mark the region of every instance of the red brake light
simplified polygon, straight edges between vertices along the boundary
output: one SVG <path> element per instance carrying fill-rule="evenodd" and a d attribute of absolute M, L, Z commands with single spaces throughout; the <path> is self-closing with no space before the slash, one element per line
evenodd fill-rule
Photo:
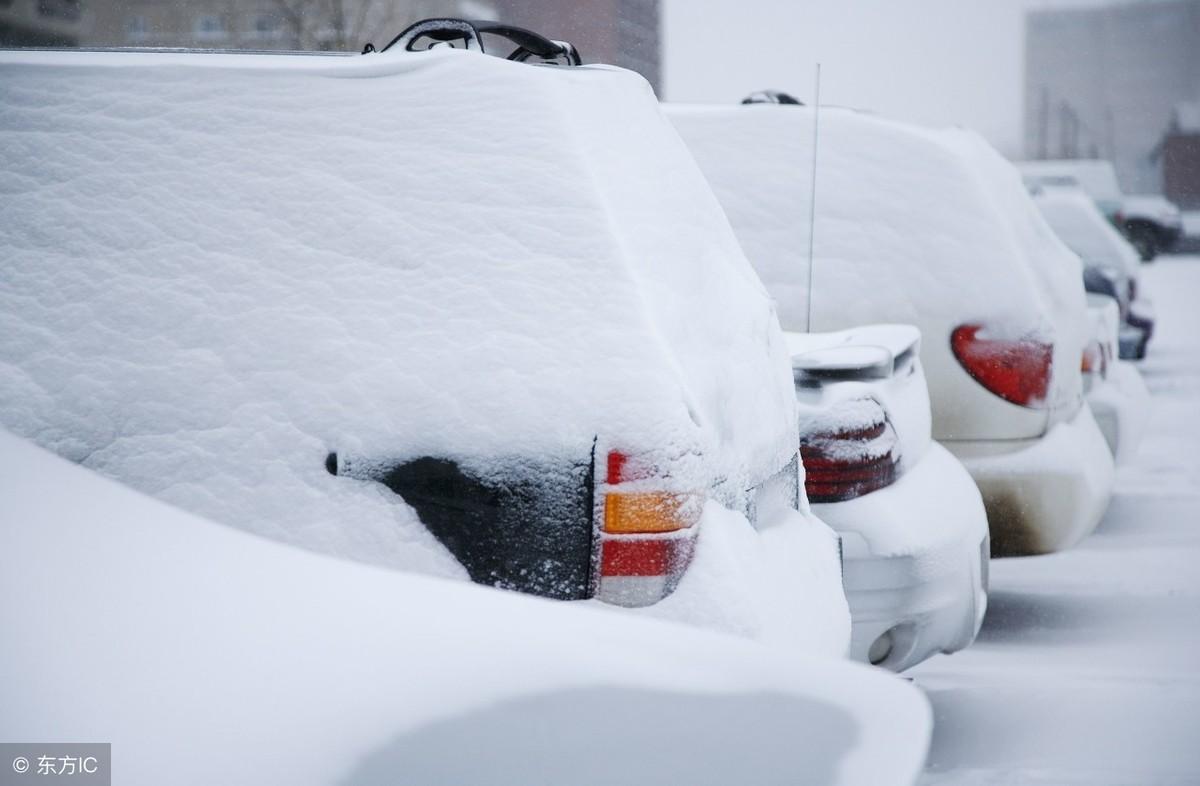
<path fill-rule="evenodd" d="M 1053 345 L 1030 336 L 1013 339 L 982 336 L 983 325 L 960 325 L 951 335 L 952 351 L 961 365 L 973 378 L 989 391 L 1014 404 L 1032 408 L 1043 408 L 1049 388 L 1052 367 Z"/>
<path fill-rule="evenodd" d="M 644 606 L 657 602 L 673 591 L 690 563 L 705 495 L 697 492 L 664 489 L 656 480 L 657 470 L 618 451 L 607 453 L 605 482 L 598 490 L 603 509 L 597 511 L 599 546 L 597 596 L 603 601 L 625 606 Z"/>
<path fill-rule="evenodd" d="M 866 398 L 842 402 L 818 414 L 802 425 L 800 440 L 800 454 L 805 470 L 805 487 L 809 500 L 815 503 L 834 502 L 852 499 L 890 485 L 895 479 L 899 453 L 898 438 L 882 407 L 872 399 Z"/>

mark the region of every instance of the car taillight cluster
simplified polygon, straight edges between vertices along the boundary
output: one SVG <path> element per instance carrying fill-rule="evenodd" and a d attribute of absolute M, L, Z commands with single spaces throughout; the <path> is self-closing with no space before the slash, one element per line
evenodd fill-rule
<path fill-rule="evenodd" d="M 810 502 L 823 503 L 849 500 L 890 485 L 896 478 L 900 447 L 896 433 L 880 404 L 869 397 L 842 402 L 812 418 L 803 426 L 800 436 L 800 454 L 805 470 L 805 488 Z"/>
<path fill-rule="evenodd" d="M 597 514 L 599 546 L 597 597 L 606 602 L 624 606 L 645 606 L 661 600 L 673 591 L 691 561 L 705 495 L 697 492 L 662 490 L 652 467 L 634 467 L 628 455 L 618 450 L 607 453 L 605 481 L 597 493 L 598 509 Z"/>
<path fill-rule="evenodd" d="M 1085 348 L 1082 356 L 1081 369 L 1082 374 L 1106 376 L 1108 363 L 1107 353 L 1104 346 L 1098 340 L 1091 340 Z"/>
<path fill-rule="evenodd" d="M 951 346 L 953 353 L 968 374 L 989 391 L 1011 403 L 1030 408 L 1045 408 L 1052 370 L 1053 345 L 1032 336 L 1005 338 L 988 336 L 983 326 L 978 324 L 968 324 L 957 327 L 951 334 Z"/>

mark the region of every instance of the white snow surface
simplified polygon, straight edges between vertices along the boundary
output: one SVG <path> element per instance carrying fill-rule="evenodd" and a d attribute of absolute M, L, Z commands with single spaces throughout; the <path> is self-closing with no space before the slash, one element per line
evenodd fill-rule
<path fill-rule="evenodd" d="M 1085 266 L 1108 269 L 1115 275 L 1137 279 L 1141 264 L 1138 254 L 1129 243 L 1103 215 L 1086 193 L 1078 189 L 1046 188 L 1034 195 L 1034 200 L 1045 219 L 1067 246 L 1080 256 Z"/>
<path fill-rule="evenodd" d="M 820 430 L 825 431 L 858 427 L 881 408 L 896 433 L 900 457 L 899 468 L 902 473 L 917 464 L 925 454 L 932 440 L 931 427 L 932 420 L 928 384 L 918 355 L 906 366 L 881 379 L 829 382 L 813 388 L 797 387 L 800 431 Z M 853 350 L 868 347 L 883 351 L 892 358 L 893 370 L 895 358 L 921 342 L 920 332 L 911 325 L 863 325 L 862 326 L 829 333 L 800 333 L 785 331 L 785 340 L 794 360 L 817 350 L 835 350 L 839 353 L 850 353 L 846 360 L 853 360 Z M 852 403 L 864 399 L 873 400 L 879 407 Z"/>
<path fill-rule="evenodd" d="M 115 778 L 123 786 L 425 784 L 783 784 L 905 786 L 915 779 L 929 742 L 929 705 L 914 687 L 886 673 L 841 661 L 785 653 L 734 637 L 326 557 L 236 531 L 160 503 L 0 430 L 0 628 L 5 631 L 0 657 L 0 716 L 0 740 L 100 740 L 112 742 Z"/>
<path fill-rule="evenodd" d="M 964 653 L 933 659 L 911 673 L 930 696 L 935 710 L 935 734 L 924 784 L 968 786 L 1183 786 L 1197 783 L 1200 773 L 1195 720 L 1200 714 L 1200 575 L 1195 568 L 1200 557 L 1200 419 L 1200 354 L 1196 343 L 1200 322 L 1195 300 L 1200 288 L 1200 257 L 1164 256 L 1143 269 L 1144 287 L 1160 307 L 1155 342 L 1140 370 L 1151 392 L 1145 438 L 1132 461 L 1118 467 L 1114 499 L 1095 533 L 1069 551 L 1049 556 L 992 561 L 988 616 L 976 644 Z"/>
<path fill-rule="evenodd" d="M 594 439 L 634 452 L 652 449 L 702 488 L 718 477 L 743 490 L 783 466 L 795 451 L 795 410 L 786 349 L 772 307 L 700 174 L 640 76 L 617 69 L 533 67 L 469 53 L 441 52 L 360 57 L 111 53 L 0 52 L 0 425 L 63 456 L 190 511 L 267 536 L 372 563 L 461 577 L 462 571 L 399 499 L 379 485 L 331 477 L 322 466 L 327 452 L 396 460 L 432 454 L 498 472 L 521 457 L 587 461 Z"/>
<path fill-rule="evenodd" d="M 873 322 L 910 323 L 922 330 L 922 358 L 929 381 L 935 439 L 980 439 L 1040 436 L 1051 423 L 1072 417 L 1081 399 L 1079 361 L 1088 328 L 1079 261 L 1042 220 L 1013 167 L 974 133 L 959 129 L 926 129 L 842 109 L 821 108 L 816 184 L 811 331 L 830 331 Z M 813 113 L 810 107 L 770 106 L 693 107 L 669 106 L 668 113 L 708 177 L 750 259 L 773 296 L 785 331 L 809 329 L 806 314 Z M 955 326 L 983 322 L 994 335 L 1037 336 L 1054 340 L 1054 375 L 1050 390 L 1050 415 L 1005 404 L 968 377 L 951 354 L 948 341 Z"/>

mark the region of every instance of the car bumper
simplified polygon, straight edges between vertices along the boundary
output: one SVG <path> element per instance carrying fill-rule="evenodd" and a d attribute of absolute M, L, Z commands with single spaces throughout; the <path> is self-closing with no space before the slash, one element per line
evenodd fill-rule
<path fill-rule="evenodd" d="M 813 512 L 841 535 L 843 547 L 843 583 L 852 618 L 851 657 L 899 672 L 939 652 L 951 653 L 969 645 L 977 634 L 986 608 L 987 563 L 989 556 L 987 521 L 979 493 L 967 472 L 944 448 L 934 443 L 916 465 L 908 469 L 895 484 L 850 501 L 812 505 Z"/>
<path fill-rule="evenodd" d="M 1149 406 L 1149 392 L 1137 369 L 1130 363 L 1118 362 L 1113 365 L 1106 380 L 1087 394 L 1088 404 L 1117 464 L 1127 462 L 1134 453 L 1143 433 Z"/>
<path fill-rule="evenodd" d="M 1049 553 L 1069 547 L 1091 532 L 1105 511 L 1112 491 L 1114 461 L 1089 407 L 1082 406 L 1072 420 L 1055 425 L 1041 438 L 1021 440 L 948 441 L 944 443 L 964 464 L 982 493 L 991 532 L 993 556 L 1011 556 Z"/>

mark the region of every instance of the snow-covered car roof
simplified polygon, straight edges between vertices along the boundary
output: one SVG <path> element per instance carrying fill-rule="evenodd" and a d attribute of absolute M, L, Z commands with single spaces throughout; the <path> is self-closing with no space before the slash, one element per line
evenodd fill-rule
<path fill-rule="evenodd" d="M 1015 162 L 1017 167 L 1027 182 L 1034 185 L 1065 186 L 1075 185 L 1083 189 L 1105 211 L 1115 211 L 1121 208 L 1123 197 L 1112 163 L 1106 160 L 1091 160 L 1060 159 L 1056 160 L 1036 160 Z"/>
<path fill-rule="evenodd" d="M 688 152 L 665 121 L 646 82 L 631 72 L 600 66 L 567 69 L 524 65 L 457 50 L 331 58 L 234 54 L 0 52 L 0 178 L 6 184 L 0 233 L 0 424 L 65 456 L 194 512 L 316 549 L 395 566 L 459 575 L 461 569 L 384 488 L 330 477 L 323 462 L 331 450 L 374 457 L 444 456 L 483 468 L 525 456 L 586 457 L 598 435 L 680 459 L 702 455 L 700 475 L 748 487 L 785 464 L 795 451 L 794 402 L 786 352 L 771 305 Z"/>
<path fill-rule="evenodd" d="M 1042 214 L 1064 243 L 1080 256 L 1086 266 L 1111 269 L 1116 275 L 1136 277 L 1140 264 L 1138 254 L 1128 242 L 1104 216 L 1090 197 L 1080 189 L 1044 188 L 1034 194 L 1034 199 Z"/>
<path fill-rule="evenodd" d="M 1012 166 L 975 133 L 960 129 L 927 129 L 850 110 L 821 107 L 816 182 L 811 330 L 830 331 L 876 322 L 910 323 L 921 327 L 925 351 L 948 353 L 951 329 L 965 321 L 984 321 L 995 328 L 1055 337 L 1055 368 L 1077 369 L 1087 323 L 1079 262 L 1042 220 Z M 785 330 L 808 329 L 807 309 L 810 196 L 813 147 L 813 109 L 794 106 L 675 106 L 667 112 L 702 166 L 750 258 L 772 294 Z M 1073 412 L 1080 396 L 1080 377 L 1074 372 L 1057 374 L 1050 395 Z M 935 412 L 952 403 L 934 401 Z"/>
<path fill-rule="evenodd" d="M 0 532 L 0 673 L 15 676 L 0 683 L 0 739 L 110 741 L 119 784 L 187 784 L 548 783 L 736 783 L 752 776 L 759 783 L 911 785 L 921 767 L 932 727 L 928 704 L 917 689 L 890 675 L 851 663 L 783 654 L 737 638 L 454 582 L 374 568 L 311 553 L 223 527 L 151 499 L 0 430 L 0 491 L 5 513 Z"/>

